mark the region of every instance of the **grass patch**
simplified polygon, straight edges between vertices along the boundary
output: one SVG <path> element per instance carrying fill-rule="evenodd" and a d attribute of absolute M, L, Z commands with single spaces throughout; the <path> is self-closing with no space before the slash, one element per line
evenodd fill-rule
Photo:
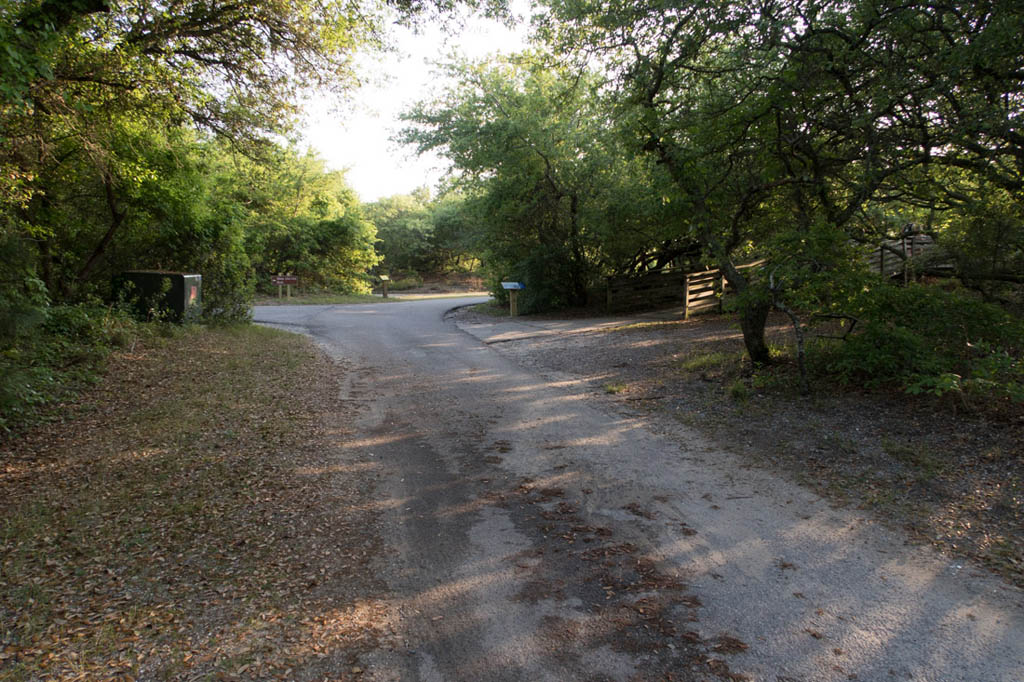
<path fill-rule="evenodd" d="M 633 323 L 609 328 L 607 332 L 618 332 L 639 331 L 664 329 L 670 327 L 679 327 L 685 324 L 685 321 L 679 320 L 661 320 L 659 321 L 649 321 Z"/>
<path fill-rule="evenodd" d="M 889 438 L 883 438 L 881 443 L 883 451 L 891 458 L 898 461 L 914 472 L 915 476 L 921 480 L 928 480 L 944 472 L 947 464 L 945 460 L 922 443 L 914 442 L 902 442 Z"/>
<path fill-rule="evenodd" d="M 740 379 L 737 379 L 727 386 L 727 393 L 732 400 L 738 402 L 745 402 L 750 398 L 751 392 L 748 386 Z"/>
<path fill-rule="evenodd" d="M 623 383 L 606 383 L 603 387 L 604 392 L 607 394 L 618 394 L 623 392 L 627 390 L 627 385 Z"/>
<path fill-rule="evenodd" d="M 745 358 L 745 354 L 732 351 L 697 351 L 689 354 L 677 362 L 678 369 L 684 372 L 692 373 L 713 371 L 722 372 L 739 368 Z"/>
<path fill-rule="evenodd" d="M 371 594 L 368 563 L 376 547 L 365 503 L 368 485 L 353 477 L 327 482 L 318 472 L 337 462 L 337 451 L 322 437 L 324 418 L 336 411 L 337 371 L 305 338 L 254 325 L 218 328 L 186 328 L 172 338 L 154 337 L 110 357 L 108 374 L 56 423 L 40 426 L 0 449 L 0 681 L 51 679 L 213 679 L 219 672 L 238 679 L 317 678 L 348 664 L 374 637 L 373 623 L 353 612 L 356 594 Z"/>

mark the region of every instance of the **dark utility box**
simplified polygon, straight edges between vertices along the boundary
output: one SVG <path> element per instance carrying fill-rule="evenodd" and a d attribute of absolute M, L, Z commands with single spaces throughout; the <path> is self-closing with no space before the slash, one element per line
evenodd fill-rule
<path fill-rule="evenodd" d="M 144 320 L 165 319 L 176 322 L 193 322 L 198 320 L 201 312 L 201 275 L 159 271 L 128 271 L 114 277 L 113 288 L 115 300 L 123 301 L 130 306 L 136 316 Z"/>

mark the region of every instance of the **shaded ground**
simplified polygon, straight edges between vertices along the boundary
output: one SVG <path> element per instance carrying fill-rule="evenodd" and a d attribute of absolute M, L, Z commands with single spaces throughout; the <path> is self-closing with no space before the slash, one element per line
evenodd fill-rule
<path fill-rule="evenodd" d="M 497 343 L 491 347 L 515 356 L 518 362 L 549 374 L 583 377 L 602 398 L 620 409 L 655 421 L 668 417 L 705 432 L 724 448 L 770 470 L 780 471 L 837 502 L 874 510 L 886 522 L 953 555 L 973 557 L 1018 585 L 1024 585 L 1024 414 L 1004 414 L 996 417 L 965 413 L 952 403 L 854 387 L 816 385 L 812 398 L 798 396 L 795 368 L 784 364 L 768 372 L 752 373 L 743 361 L 742 339 L 735 321 L 727 316 L 705 315 L 687 321 L 651 322 L 618 329 L 543 336 Z M 770 324 L 770 341 L 779 346 L 788 343 L 788 329 L 781 318 Z M 482 324 L 495 319 L 463 308 L 454 315 L 460 322 Z"/>
<path fill-rule="evenodd" d="M 0 446 L 0 680 L 47 679 L 344 679 L 358 677 L 357 655 L 374 647 L 382 624 L 379 585 L 366 564 L 380 551 L 371 500 L 374 476 L 371 464 L 336 457 L 345 411 L 336 398 L 343 371 L 297 337 L 254 327 L 245 329 L 195 330 L 165 343 L 115 355 L 105 379 L 74 406 L 65 406 L 60 420 Z"/>

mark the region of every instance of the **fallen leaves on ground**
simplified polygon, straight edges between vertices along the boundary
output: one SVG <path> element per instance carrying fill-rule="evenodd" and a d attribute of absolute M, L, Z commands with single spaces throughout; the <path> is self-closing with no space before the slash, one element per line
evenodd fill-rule
<path fill-rule="evenodd" d="M 347 679 L 361 653 L 372 647 L 380 633 L 384 606 L 367 565 L 378 549 L 373 520 L 364 503 L 370 491 L 367 467 L 343 467 L 344 425 L 336 397 L 339 371 L 301 338 L 255 327 L 191 330 L 178 337 L 113 358 L 107 377 L 75 405 L 64 406 L 61 419 L 0 446 L 0 680 L 75 679 Z"/>

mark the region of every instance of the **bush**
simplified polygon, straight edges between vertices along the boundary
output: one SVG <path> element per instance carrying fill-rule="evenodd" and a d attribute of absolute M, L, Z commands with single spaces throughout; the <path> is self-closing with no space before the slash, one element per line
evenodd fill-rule
<path fill-rule="evenodd" d="M 416 273 L 411 273 L 411 274 L 398 277 L 389 283 L 389 290 L 394 291 L 401 291 L 416 288 L 422 286 L 424 281 L 422 277 Z"/>
<path fill-rule="evenodd" d="M 996 395 L 1018 401 L 1024 400 L 1024 365 L 1022 361 L 1024 323 L 998 306 L 984 303 L 963 291 L 947 291 L 931 286 L 913 284 L 905 287 L 879 284 L 862 291 L 851 304 L 860 327 L 845 342 L 815 345 L 810 349 L 812 361 L 817 367 L 838 375 L 843 382 L 860 382 L 867 386 L 896 385 L 911 393 L 940 395 L 950 392 L 967 392 L 989 396 Z"/>
<path fill-rule="evenodd" d="M 503 275 L 488 277 L 488 281 L 497 301 L 507 305 L 508 293 L 501 288 L 501 280 L 523 282 L 526 288 L 517 295 L 517 304 L 520 314 L 529 314 L 585 305 L 587 300 L 586 293 L 587 277 L 578 264 L 572 262 L 567 254 L 554 251 L 537 251 L 509 268 Z"/>
<path fill-rule="evenodd" d="M 23 336 L 16 345 L 9 346 L 0 353 L 0 434 L 8 433 L 32 421 L 38 416 L 41 408 L 64 397 L 68 391 L 80 388 L 95 381 L 104 360 L 112 348 L 127 344 L 140 328 L 124 313 L 94 305 L 74 306 L 54 306 L 43 310 L 44 320 L 31 336 Z"/>
<path fill-rule="evenodd" d="M 850 337 L 840 348 L 828 369 L 837 374 L 846 382 L 858 380 L 872 388 L 889 382 L 898 382 L 915 375 L 939 372 L 944 366 L 926 339 L 911 329 L 897 324 L 875 321 L 869 321 L 860 332 Z"/>

